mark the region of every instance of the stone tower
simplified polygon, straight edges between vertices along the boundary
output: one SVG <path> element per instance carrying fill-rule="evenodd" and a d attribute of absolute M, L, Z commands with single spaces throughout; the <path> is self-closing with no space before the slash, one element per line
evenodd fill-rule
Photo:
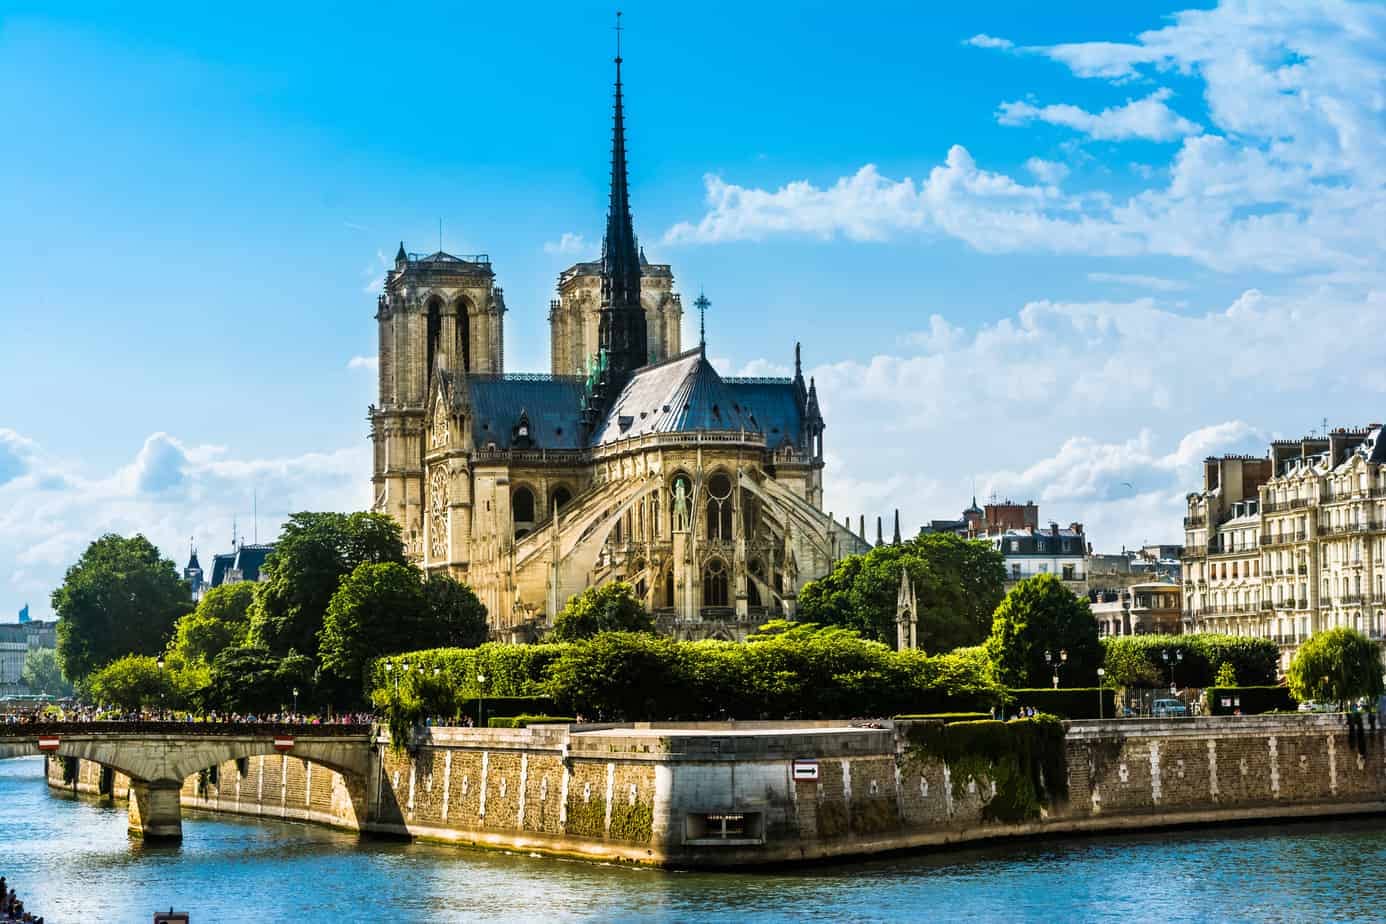
<path fill-rule="evenodd" d="M 379 403 L 369 409 L 373 453 L 373 511 L 387 513 L 402 525 L 405 543 L 412 555 L 422 552 L 424 513 L 423 463 L 425 412 L 440 370 L 456 375 L 503 373 L 503 290 L 494 284 L 494 275 L 487 255 L 456 256 L 439 251 L 430 255 L 407 253 L 402 241 L 392 270 L 388 271 L 376 314 L 378 325 Z"/>

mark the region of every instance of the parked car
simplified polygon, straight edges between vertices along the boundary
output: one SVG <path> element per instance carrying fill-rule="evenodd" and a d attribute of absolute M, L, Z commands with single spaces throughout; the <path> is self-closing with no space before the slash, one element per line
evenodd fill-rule
<path fill-rule="evenodd" d="M 1316 702 L 1311 700 L 1301 701 L 1298 707 L 1298 712 L 1319 713 L 1330 713 L 1340 711 L 1338 706 L 1334 704 Z"/>
<path fill-rule="evenodd" d="M 1178 699 L 1168 698 L 1154 700 L 1151 711 L 1153 717 L 1185 717 L 1189 715 L 1189 708 Z"/>

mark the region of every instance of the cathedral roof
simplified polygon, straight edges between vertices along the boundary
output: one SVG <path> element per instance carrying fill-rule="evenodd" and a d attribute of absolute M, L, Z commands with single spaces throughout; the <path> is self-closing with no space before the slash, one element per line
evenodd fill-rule
<path fill-rule="evenodd" d="M 789 379 L 750 379 L 724 378 L 724 382 L 743 409 L 747 409 L 757 425 L 757 429 L 765 435 L 767 446 L 772 450 L 778 448 L 787 439 L 791 444 L 798 445 L 802 431 L 802 418 L 793 382 Z"/>
<path fill-rule="evenodd" d="M 510 374 L 506 375 L 468 375 L 461 378 L 469 392 L 473 443 L 481 449 L 493 442 L 499 450 L 511 448 L 513 430 L 522 413 L 528 415 L 534 448 L 543 449 L 581 449 L 581 412 L 584 395 L 582 378 L 541 375 Z"/>
<path fill-rule="evenodd" d="M 711 366 L 700 348 L 659 363 L 641 368 L 632 375 L 612 404 L 603 421 L 595 430 L 593 445 L 602 445 L 641 435 L 704 430 L 762 430 L 748 407 L 743 407 L 739 396 Z"/>

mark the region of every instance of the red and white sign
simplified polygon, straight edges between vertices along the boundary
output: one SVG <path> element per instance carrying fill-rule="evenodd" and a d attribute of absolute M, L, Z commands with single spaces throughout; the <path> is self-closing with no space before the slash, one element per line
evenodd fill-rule
<path fill-rule="evenodd" d="M 47 752 L 53 752 L 59 749 L 60 739 L 55 736 L 40 736 L 38 739 L 38 747 L 40 751 Z"/>
<path fill-rule="evenodd" d="M 805 760 L 797 759 L 792 762 L 792 778 L 796 781 L 815 781 L 819 779 L 819 768 L 817 760 Z"/>
<path fill-rule="evenodd" d="M 276 736 L 274 740 L 274 745 L 275 749 L 282 752 L 292 749 L 294 745 L 294 738 L 290 736 Z"/>

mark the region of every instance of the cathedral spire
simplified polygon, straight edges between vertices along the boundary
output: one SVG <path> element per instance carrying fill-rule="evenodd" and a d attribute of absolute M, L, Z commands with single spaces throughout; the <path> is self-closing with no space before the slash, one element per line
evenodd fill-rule
<path fill-rule="evenodd" d="M 618 373 L 631 371 L 648 363 L 644 310 L 640 301 L 641 261 L 630 208 L 624 120 L 623 87 L 621 72 L 620 34 L 622 30 L 619 11 L 617 17 L 617 52 L 614 62 L 616 66 L 609 203 L 602 258 L 602 314 L 600 328 L 600 345 L 607 352 L 609 365 Z"/>

